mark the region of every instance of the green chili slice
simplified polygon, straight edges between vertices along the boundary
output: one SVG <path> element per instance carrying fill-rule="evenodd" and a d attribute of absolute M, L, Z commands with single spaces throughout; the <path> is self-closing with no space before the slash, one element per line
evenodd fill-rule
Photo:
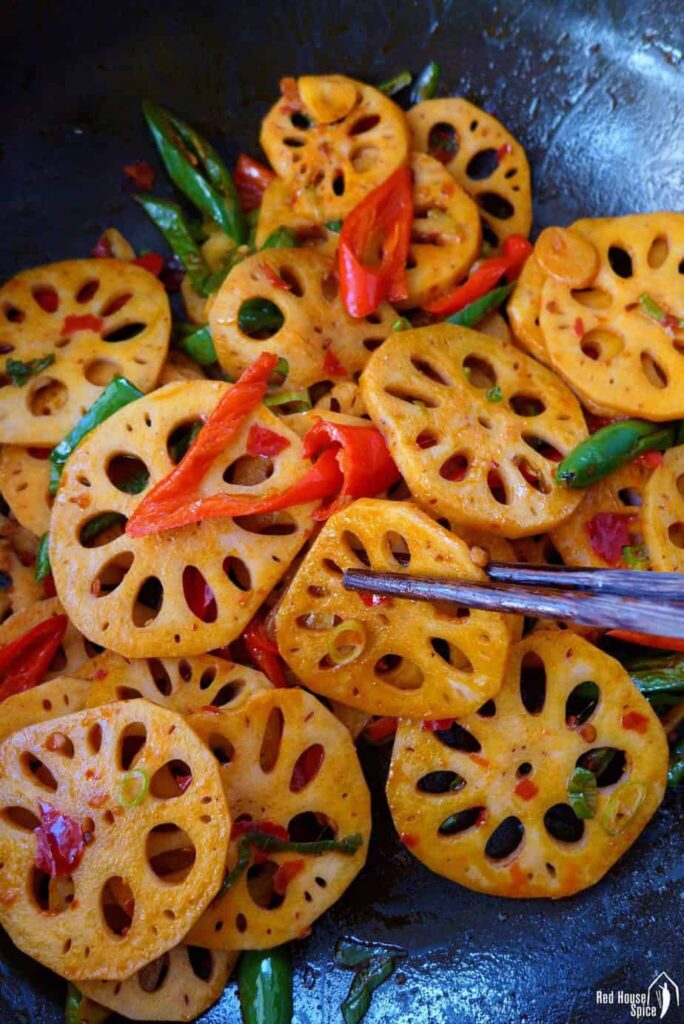
<path fill-rule="evenodd" d="M 135 199 L 142 207 L 163 235 L 167 243 L 183 266 L 194 289 L 205 298 L 211 294 L 212 273 L 203 256 L 184 212 L 178 204 L 174 202 L 149 196 L 137 195 Z"/>
<path fill-rule="evenodd" d="M 435 61 L 430 61 L 421 72 L 415 82 L 411 94 L 411 104 L 416 104 L 434 97 L 436 93 L 441 73 L 440 65 Z"/>
<path fill-rule="evenodd" d="M 77 446 L 91 431 L 120 409 L 143 396 L 142 392 L 125 378 L 118 376 L 113 379 L 102 392 L 90 408 L 75 425 L 70 432 L 52 451 L 49 458 L 51 464 L 49 489 L 52 494 L 56 492 L 64 465 Z"/>
<path fill-rule="evenodd" d="M 622 556 L 629 566 L 636 569 L 640 569 L 647 568 L 650 562 L 648 550 L 644 545 L 637 545 L 635 546 L 626 546 L 622 548 Z"/>
<path fill-rule="evenodd" d="M 413 77 L 410 71 L 404 70 L 377 85 L 376 88 L 386 95 L 391 97 L 395 95 L 403 89 L 411 85 Z"/>
<path fill-rule="evenodd" d="M 327 654 L 330 661 L 337 666 L 347 665 L 358 659 L 363 652 L 366 644 L 366 632 L 363 624 L 360 620 L 350 619 L 338 624 L 333 630 L 329 638 L 327 648 Z"/>
<path fill-rule="evenodd" d="M 41 582 L 51 573 L 51 569 L 49 557 L 49 533 L 45 532 L 40 538 L 36 554 L 35 569 L 34 575 L 37 582 Z"/>
<path fill-rule="evenodd" d="M 82 994 L 78 988 L 70 982 L 68 982 L 65 1010 L 65 1020 L 66 1024 L 81 1024 L 81 1005 L 83 998 Z"/>
<path fill-rule="evenodd" d="M 619 835 L 628 827 L 642 803 L 646 794 L 646 787 L 640 782 L 627 782 L 614 791 L 600 817 L 600 823 L 603 829 L 611 836 Z"/>
<path fill-rule="evenodd" d="M 299 246 L 299 240 L 297 234 L 291 229 L 284 226 L 280 226 L 270 233 L 261 248 L 262 250 L 270 248 L 295 248 Z"/>
<path fill-rule="evenodd" d="M 174 342 L 177 347 L 201 366 L 210 366 L 218 360 L 208 325 L 197 326 L 189 323 L 176 323 L 173 330 Z"/>
<path fill-rule="evenodd" d="M 486 400 L 493 403 L 499 403 L 503 398 L 503 393 L 499 385 L 495 385 L 487 390 L 485 394 Z"/>
<path fill-rule="evenodd" d="M 149 776 L 147 772 L 141 769 L 136 769 L 128 772 L 121 781 L 117 795 L 117 799 L 120 805 L 126 810 L 134 809 L 142 803 L 148 792 L 150 784 Z"/>
<path fill-rule="evenodd" d="M 394 960 L 390 957 L 382 957 L 373 961 L 355 975 L 348 993 L 341 1007 L 342 1014 L 345 1024 L 359 1024 L 370 1007 L 372 995 L 377 988 L 390 978 L 395 968 Z"/>
<path fill-rule="evenodd" d="M 55 362 L 55 355 L 52 353 L 42 358 L 37 358 L 26 362 L 7 358 L 6 363 L 6 372 L 14 386 L 19 387 L 23 387 L 28 381 L 32 377 L 41 373 Z"/>
<path fill-rule="evenodd" d="M 579 767 L 574 770 L 568 785 L 568 800 L 578 819 L 589 819 L 595 816 L 597 801 L 597 779 L 595 774 L 587 769 Z"/>
<path fill-rule="evenodd" d="M 313 407 L 307 390 L 297 391 L 282 392 L 264 397 L 264 405 L 270 408 L 275 408 L 292 405 L 297 407 L 296 412 L 307 412 Z"/>
<path fill-rule="evenodd" d="M 676 443 L 676 424 L 656 424 L 636 419 L 616 422 L 600 429 L 577 445 L 559 465 L 556 475 L 557 481 L 572 489 L 581 489 L 605 477 L 644 452 L 651 450 L 665 450 Z"/>
<path fill-rule="evenodd" d="M 474 327 L 491 311 L 501 305 L 514 288 L 514 284 L 508 284 L 493 289 L 481 297 L 475 300 L 451 316 L 447 318 L 446 322 L 468 327 Z"/>
<path fill-rule="evenodd" d="M 170 177 L 177 187 L 203 215 L 217 223 L 238 245 L 246 241 L 247 229 L 230 173 L 216 151 L 206 139 L 180 118 L 146 100 L 143 104 L 143 112 L 162 160 Z"/>
<path fill-rule="evenodd" d="M 672 749 L 670 757 L 670 764 L 668 772 L 668 787 L 673 788 L 684 783 L 684 736 Z"/>
<path fill-rule="evenodd" d="M 243 1024 L 291 1024 L 293 1008 L 293 981 L 291 960 L 289 947 L 282 946 L 270 949 L 244 952 L 240 958 L 237 975 L 239 996 L 242 1013 Z"/>
<path fill-rule="evenodd" d="M 391 330 L 394 332 L 400 332 L 412 329 L 412 325 L 408 318 L 401 316 L 393 322 Z"/>

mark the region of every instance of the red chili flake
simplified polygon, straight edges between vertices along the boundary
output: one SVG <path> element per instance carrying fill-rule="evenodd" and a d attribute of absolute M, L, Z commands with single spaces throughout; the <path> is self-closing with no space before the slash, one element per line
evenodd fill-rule
<path fill-rule="evenodd" d="M 94 677 L 95 680 L 102 680 L 108 676 L 108 670 L 104 669 L 98 669 L 95 674 Z"/>
<path fill-rule="evenodd" d="M 270 264 L 264 263 L 262 267 L 262 274 L 269 284 L 278 289 L 288 291 L 292 291 L 292 286 L 280 276 Z"/>
<path fill-rule="evenodd" d="M 318 773 L 322 764 L 324 756 L 324 750 L 321 744 L 313 744 L 305 750 L 295 763 L 290 780 L 290 790 L 293 792 L 300 792 Z"/>
<path fill-rule="evenodd" d="M 140 161 L 135 163 L 124 166 L 123 171 L 127 178 L 126 187 L 131 190 L 150 191 L 153 187 L 155 180 L 156 173 L 154 167 L 146 161 Z"/>
<path fill-rule="evenodd" d="M 512 152 L 511 144 L 508 142 L 503 145 L 497 150 L 496 155 L 497 163 L 501 163 L 504 157 Z"/>
<path fill-rule="evenodd" d="M 326 352 L 323 364 L 323 373 L 327 376 L 335 378 L 345 377 L 348 375 L 344 366 L 329 348 Z"/>
<path fill-rule="evenodd" d="M 49 313 L 53 313 L 58 309 L 59 303 L 59 297 L 56 291 L 50 288 L 36 290 L 33 294 L 36 301 L 42 310 Z"/>
<path fill-rule="evenodd" d="M 53 878 L 71 874 L 78 866 L 82 858 L 84 850 L 83 834 L 80 823 L 74 819 L 61 813 L 49 804 L 41 802 L 39 806 L 41 815 L 41 825 L 33 831 L 37 839 L 35 859 L 36 867 Z"/>
<path fill-rule="evenodd" d="M 532 780 L 528 778 L 522 778 L 515 787 L 514 792 L 524 800 L 529 800 L 535 797 L 538 792 L 538 788 Z"/>
<path fill-rule="evenodd" d="M 279 895 L 285 895 L 289 884 L 297 875 L 301 873 L 305 866 L 305 859 L 296 859 L 284 863 L 279 866 L 273 877 L 273 891 Z"/>
<path fill-rule="evenodd" d="M 372 594 L 361 592 L 357 592 L 358 596 L 367 607 L 375 607 L 385 603 L 390 608 L 393 604 L 393 600 L 390 595 L 376 594 Z"/>
<path fill-rule="evenodd" d="M 667 330 L 676 330 L 680 327 L 680 322 L 678 318 L 671 314 L 666 314 L 660 322 L 663 327 Z"/>
<path fill-rule="evenodd" d="M 199 710 L 208 713 L 215 715 L 220 715 L 220 708 L 212 705 L 204 706 Z"/>
<path fill-rule="evenodd" d="M 469 756 L 470 760 L 478 765 L 483 768 L 488 768 L 490 765 L 490 761 L 487 759 L 475 753 L 471 753 Z"/>
<path fill-rule="evenodd" d="M 165 264 L 164 258 L 159 253 L 149 252 L 131 261 L 135 265 L 140 267 L 146 270 L 156 277 L 160 276 Z"/>
<path fill-rule="evenodd" d="M 441 731 L 449 729 L 455 720 L 456 719 L 444 719 L 442 720 L 424 720 L 422 723 L 422 728 L 427 731 Z"/>
<path fill-rule="evenodd" d="M 622 549 L 630 543 L 629 525 L 634 521 L 635 516 L 613 513 L 598 513 L 585 524 L 591 546 L 595 553 L 609 565 L 616 566 L 622 555 Z"/>
<path fill-rule="evenodd" d="M 262 821 L 240 820 L 233 823 L 231 831 L 231 839 L 236 839 L 249 832 L 257 832 L 277 838 L 285 841 L 289 841 L 289 832 L 282 826 L 266 820 Z"/>
<path fill-rule="evenodd" d="M 248 434 L 246 449 L 248 455 L 255 457 L 270 457 L 275 456 L 291 445 L 289 439 L 269 429 L 253 423 Z"/>
<path fill-rule="evenodd" d="M 577 337 L 582 338 L 585 333 L 585 329 L 583 321 L 580 317 L 577 317 L 574 322 L 573 328 L 575 333 Z"/>
<path fill-rule="evenodd" d="M 634 711 L 630 711 L 622 715 L 621 722 L 622 727 L 627 730 L 635 731 L 641 734 L 645 734 L 648 730 L 649 722 L 648 718 L 639 712 Z"/>
<path fill-rule="evenodd" d="M 414 848 L 418 845 L 419 841 L 419 837 L 412 834 L 400 833 L 400 840 L 406 847 L 410 849 Z"/>
<path fill-rule="evenodd" d="M 85 330 L 89 330 L 96 333 L 100 333 L 104 325 L 103 319 L 91 314 L 85 314 L 81 315 L 70 315 L 65 318 L 60 334 L 62 338 L 68 336 L 75 332 Z"/>
<path fill-rule="evenodd" d="M 662 465 L 664 461 L 663 454 L 658 451 L 653 450 L 642 453 L 634 461 L 635 463 L 643 466 L 648 469 L 655 469 Z"/>
<path fill-rule="evenodd" d="M 91 255 L 96 258 L 112 258 L 113 254 L 111 241 L 104 233 L 98 240 L 91 251 Z"/>

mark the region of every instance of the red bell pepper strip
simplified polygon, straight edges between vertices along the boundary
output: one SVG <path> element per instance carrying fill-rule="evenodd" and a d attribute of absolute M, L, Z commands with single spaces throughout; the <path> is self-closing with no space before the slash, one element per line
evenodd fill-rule
<path fill-rule="evenodd" d="M 280 688 L 288 686 L 280 660 L 277 644 L 269 637 L 262 618 L 255 616 L 248 624 L 243 633 L 243 638 L 250 658 L 256 667 L 265 674 L 275 687 Z"/>
<path fill-rule="evenodd" d="M 409 169 L 404 166 L 399 168 L 383 183 L 367 195 L 345 218 L 340 236 L 338 262 L 341 292 L 345 308 L 351 316 L 359 318 L 373 314 L 385 299 L 394 302 L 405 299 L 408 295 L 406 266 L 413 220 L 412 184 Z M 376 266 L 364 262 L 379 249 L 382 253 Z"/>
<path fill-rule="evenodd" d="M 343 481 L 334 501 L 313 513 L 313 517 L 318 520 L 326 519 L 340 507 L 357 498 L 370 496 L 380 493 L 399 481 L 400 475 L 390 455 L 383 437 L 376 428 L 335 423 L 319 419 L 303 438 L 303 455 L 308 459 L 329 449 L 333 446 L 338 446 L 337 461 L 342 474 Z"/>
<path fill-rule="evenodd" d="M 425 311 L 437 316 L 448 316 L 458 311 L 481 297 L 494 288 L 504 275 L 509 279 L 516 279 L 533 248 L 529 241 L 517 235 L 507 237 L 503 245 L 503 255 L 483 261 L 465 282 L 457 285 L 445 294 L 422 307 Z"/>
<path fill-rule="evenodd" d="M 69 621 L 65 615 L 56 615 L 45 620 L 17 639 L 0 649 L 0 703 L 13 695 L 29 689 L 41 683 L 61 644 Z"/>
<path fill-rule="evenodd" d="M 275 173 L 265 166 L 245 154 L 241 154 L 238 159 L 233 176 L 234 185 L 243 211 L 248 212 L 258 208 L 261 204 L 264 192 L 267 187 L 276 177 Z"/>
<path fill-rule="evenodd" d="M 81 824 L 76 820 L 60 812 L 47 803 L 40 802 L 41 822 L 40 826 L 34 830 L 37 840 L 35 859 L 36 867 L 52 878 L 70 875 L 78 866 L 83 856 L 85 845 Z"/>
<path fill-rule="evenodd" d="M 246 448 L 247 454 L 253 457 L 273 457 L 291 445 L 289 439 L 269 429 L 254 423 L 250 428 L 248 435 Z"/>
<path fill-rule="evenodd" d="M 660 649 L 680 652 L 684 652 L 684 639 L 676 638 L 669 638 L 632 631 L 624 630 L 610 630 L 606 635 L 630 643 Z"/>
<path fill-rule="evenodd" d="M 156 484 L 138 505 L 127 525 L 126 532 L 132 536 L 142 536 L 159 531 L 158 522 L 181 506 L 189 493 L 193 493 L 215 460 L 225 449 L 250 413 L 261 403 L 271 374 L 279 359 L 271 353 L 263 353 L 243 373 L 237 382 L 225 393 L 184 456 L 171 473 Z"/>

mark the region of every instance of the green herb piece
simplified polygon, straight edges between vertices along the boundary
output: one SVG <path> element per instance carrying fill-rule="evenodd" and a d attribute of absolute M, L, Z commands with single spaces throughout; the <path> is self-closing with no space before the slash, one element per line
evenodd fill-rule
<path fill-rule="evenodd" d="M 577 767 L 574 771 L 568 785 L 568 796 L 569 802 L 578 819 L 589 819 L 595 816 L 597 801 L 597 781 L 596 776 L 591 770 Z"/>
<path fill-rule="evenodd" d="M 440 65 L 434 61 L 430 61 L 417 78 L 415 83 L 411 92 L 411 104 L 416 104 L 432 98 L 435 96 L 438 86 L 441 70 Z"/>
<path fill-rule="evenodd" d="M 503 393 L 501 389 L 498 385 L 494 385 L 494 386 L 487 390 L 485 394 L 486 400 L 493 403 L 499 403 L 503 398 Z"/>
<path fill-rule="evenodd" d="M 45 532 L 40 538 L 36 555 L 35 568 L 35 578 L 37 582 L 41 582 L 51 573 L 51 569 L 49 557 L 49 533 Z"/>
<path fill-rule="evenodd" d="M 665 326 L 671 325 L 680 328 L 684 328 L 684 319 L 679 319 L 672 315 L 666 313 L 664 309 L 647 293 L 643 293 L 639 298 L 639 302 L 642 312 L 650 318 Z"/>
<path fill-rule="evenodd" d="M 32 377 L 41 373 L 55 362 L 55 355 L 52 353 L 45 357 L 33 359 L 27 362 L 11 359 L 6 359 L 6 373 L 10 378 L 13 385 L 17 387 L 23 387 L 28 381 Z"/>
<path fill-rule="evenodd" d="M 451 316 L 447 318 L 446 322 L 467 327 L 474 327 L 491 311 L 501 305 L 513 289 L 514 284 L 508 284 L 493 289 L 469 304 Z"/>
<path fill-rule="evenodd" d="M 293 852 L 312 855 L 318 855 L 329 852 L 337 852 L 352 856 L 363 844 L 363 837 L 357 833 L 348 835 L 339 840 L 322 840 L 311 842 L 300 842 L 282 839 L 269 834 L 257 831 L 244 833 L 238 845 L 238 857 L 236 865 L 224 880 L 220 893 L 228 891 L 236 882 L 247 867 L 251 859 L 250 846 L 254 846 L 267 853 Z"/>
<path fill-rule="evenodd" d="M 395 95 L 403 89 L 411 85 L 413 78 L 412 74 L 407 70 L 405 70 L 382 82 L 376 86 L 378 90 L 391 97 Z"/>
<path fill-rule="evenodd" d="M 262 250 L 272 248 L 295 248 L 299 246 L 299 240 L 297 235 L 292 229 L 281 226 L 272 231 L 262 246 Z"/>

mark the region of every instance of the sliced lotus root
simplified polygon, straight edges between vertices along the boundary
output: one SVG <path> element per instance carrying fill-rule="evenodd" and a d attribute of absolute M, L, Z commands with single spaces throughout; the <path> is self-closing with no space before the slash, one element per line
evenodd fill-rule
<path fill-rule="evenodd" d="M 338 75 L 323 75 L 284 81 L 289 85 L 262 122 L 260 142 L 277 174 L 294 186 L 294 209 L 314 213 L 317 222 L 343 218 L 371 191 L 382 183 L 408 159 L 409 135 L 405 114 L 391 99 L 369 85 Z"/>
<path fill-rule="evenodd" d="M 471 194 L 480 208 L 485 238 L 490 244 L 499 245 L 511 234 L 529 235 L 532 216 L 530 170 L 524 149 L 507 129 L 494 117 L 462 98 L 445 98 L 422 101 L 407 113 L 413 149 L 428 153 L 442 162 L 461 187 Z"/>
<path fill-rule="evenodd" d="M 0 539 L 0 572 L 3 585 L 0 591 L 0 622 L 9 616 L 31 608 L 45 596 L 43 583 L 35 581 L 35 572 L 34 557 L 20 554 L 9 541 Z"/>
<path fill-rule="evenodd" d="M 157 381 L 168 347 L 171 318 L 168 299 L 162 284 L 143 268 L 119 260 L 94 259 L 66 261 L 23 271 L 0 288 L 0 347 L 9 359 L 27 362 L 53 356 L 55 361 L 19 388 L 4 376 L 0 406 L 0 442 L 29 445 L 53 445 L 62 440 L 114 376 L 123 375 L 143 391 L 149 391 Z"/>
<path fill-rule="evenodd" d="M 288 391 L 302 389 L 323 381 L 358 378 L 370 355 L 386 339 L 397 316 L 386 302 L 370 317 L 355 319 L 346 312 L 340 296 L 332 262 L 313 249 L 268 249 L 240 262 L 225 281 L 211 305 L 209 323 L 219 362 L 229 377 L 236 378 L 262 351 L 272 352 L 288 360 L 289 369 L 284 389 Z M 264 331 L 248 333 L 240 327 L 241 312 L 247 303 L 256 299 L 272 303 L 283 316 L 283 325 L 266 336 Z"/>
<path fill-rule="evenodd" d="M 546 276 L 533 252 L 526 260 L 507 305 L 507 312 L 516 341 L 532 356 L 548 366 L 549 359 L 543 335 L 539 323 L 542 290 Z"/>
<path fill-rule="evenodd" d="M 684 328 L 678 325 L 684 321 L 684 213 L 667 213 L 635 215 L 598 222 L 583 232 L 600 254 L 600 268 L 589 289 L 578 289 L 549 275 L 543 285 L 540 324 L 552 365 L 583 399 L 619 414 L 663 421 L 684 415 Z M 639 299 L 644 294 L 661 306 L 667 318 L 664 324 L 646 314 Z"/>
<path fill-rule="evenodd" d="M 180 716 L 141 699 L 91 709 L 24 729 L 5 740 L 0 749 L 0 802 L 3 824 L 0 833 L 0 921 L 18 947 L 68 979 L 122 979 L 178 944 L 221 885 L 231 824 L 215 760 Z M 50 877 L 34 829 L 45 822 L 45 805 L 73 820 L 71 851 L 56 877 Z M 152 843 L 182 836 L 183 846 L 176 842 L 174 857 L 154 852 Z M 52 849 L 48 831 L 41 843 Z"/>
<path fill-rule="evenodd" d="M 489 313 L 479 322 L 477 327 L 478 331 L 498 340 L 511 343 L 513 339 L 511 331 L 507 323 L 502 314 L 495 310 Z"/>
<path fill-rule="evenodd" d="M 569 519 L 551 532 L 551 541 L 567 565 L 603 568 L 607 566 L 624 569 L 637 567 L 634 559 L 645 569 L 650 568 L 649 558 L 643 546 L 645 528 L 643 523 L 642 504 L 652 470 L 637 460 L 627 464 L 585 490 L 582 502 Z M 632 553 L 626 556 L 620 552 L 623 547 L 634 549 Z"/>
<path fill-rule="evenodd" d="M 87 981 L 79 983 L 79 988 L 86 997 L 131 1020 L 156 1021 L 193 1021 L 208 1009 L 220 998 L 239 955 L 229 951 L 211 951 L 191 946 L 180 944 L 140 969 L 133 977 L 123 981 Z"/>
<path fill-rule="evenodd" d="M 410 160 L 413 184 L 414 217 L 408 263 L 408 298 L 398 305 L 403 308 L 424 305 L 465 275 L 481 251 L 481 229 L 478 207 L 470 196 L 454 179 L 439 161 L 424 153 L 413 153 Z"/>
<path fill-rule="evenodd" d="M 327 697 L 372 714 L 420 718 L 436 718 L 464 713 L 482 705 L 501 685 L 510 636 L 503 616 L 436 603 L 432 604 L 395 599 L 375 603 L 343 588 L 342 571 L 355 568 L 477 580 L 485 577 L 473 563 L 468 546 L 410 503 L 367 499 L 358 501 L 329 519 L 306 556 L 279 609 L 276 622 L 279 651 L 305 685 Z M 347 632 L 339 627 L 348 622 Z"/>
<path fill-rule="evenodd" d="M 644 538 L 652 567 L 657 571 L 684 572 L 684 445 L 668 450 L 664 455 L 663 464 L 654 470 L 643 491 L 643 504 L 641 519 Z"/>
<path fill-rule="evenodd" d="M 122 409 L 89 435 L 68 461 L 53 509 L 50 553 L 56 587 L 72 620 L 90 639 L 126 657 L 170 657 L 201 653 L 223 646 L 237 637 L 292 561 L 310 529 L 309 505 L 270 515 L 217 519 L 143 538 L 132 538 L 122 531 L 145 490 L 172 471 L 174 446 L 181 432 L 209 415 L 228 386 L 217 381 L 173 383 Z M 248 419 L 200 485 L 200 494 L 250 492 L 256 497 L 272 490 L 284 490 L 302 476 L 301 440 L 262 405 Z M 252 458 L 246 455 L 247 436 L 254 423 L 286 436 L 289 446 L 271 459 Z M 92 537 L 85 528 L 105 512 L 119 516 L 116 527 Z M 199 618 L 189 602 L 204 582 L 214 594 Z M 143 490 L 133 495 L 121 489 L 129 479 L 143 480 Z"/>
<path fill-rule="evenodd" d="M 66 614 L 56 598 L 39 601 L 5 619 L 0 625 L 0 648 L 13 642 L 50 617 Z M 95 650 L 69 620 L 61 645 L 44 678 L 48 681 L 64 674 L 71 676 L 91 657 Z"/>
<path fill-rule="evenodd" d="M 3 701 L 0 717 L 0 742 L 13 733 L 30 725 L 64 716 L 82 710 L 85 706 L 87 693 L 90 687 L 88 680 L 62 675 L 30 689 L 12 696 Z"/>
<path fill-rule="evenodd" d="M 201 366 L 183 352 L 176 350 L 170 350 L 159 379 L 159 386 L 178 381 L 205 380 L 206 376 Z"/>
<path fill-rule="evenodd" d="M 581 408 L 569 389 L 552 373 L 513 346 L 468 329 L 446 324 L 438 325 L 392 334 L 370 361 L 361 381 L 362 396 L 375 424 L 382 430 L 394 459 L 415 498 L 434 515 L 447 517 L 449 521 L 515 537 L 546 530 L 569 516 L 582 496 L 555 484 L 556 461 L 568 454 L 587 434 Z"/>
<path fill-rule="evenodd" d="M 89 707 L 142 697 L 183 715 L 187 715 L 206 707 L 223 707 L 232 710 L 242 707 L 255 693 L 272 685 L 261 672 L 246 666 L 239 665 L 215 655 L 197 655 L 179 659 L 169 658 L 127 659 L 108 651 L 88 662 L 78 674 L 92 681 L 87 703 Z"/>
<path fill-rule="evenodd" d="M 494 703 L 434 732 L 409 722 L 401 723 L 395 741 L 387 791 L 394 824 L 412 853 L 435 872 L 476 891 L 508 897 L 563 897 L 594 885 L 633 843 L 662 800 L 667 775 L 668 747 L 661 723 L 620 664 L 583 639 L 567 632 L 549 631 L 533 634 L 512 649 L 506 680 Z M 595 816 L 581 820 L 574 812 L 567 788 L 577 767 L 593 772 L 597 784 Z"/>
<path fill-rule="evenodd" d="M 252 863 L 235 884 L 209 906 L 186 940 L 213 949 L 265 949 L 302 936 L 318 917 L 341 897 L 365 863 L 371 830 L 370 797 L 351 736 L 337 718 L 313 696 L 300 688 L 276 689 L 257 695 L 240 712 L 199 713 L 189 721 L 217 758 L 233 822 L 268 822 L 286 829 L 293 841 L 341 840 L 348 835 L 360 834 L 364 842 L 354 854 L 335 851 L 319 854 L 292 852 L 270 853 L 259 863 Z M 237 861 L 239 839 L 231 840 L 227 864 L 231 870 Z M 299 871 L 286 881 L 290 863 L 299 862 Z"/>
<path fill-rule="evenodd" d="M 53 497 L 49 492 L 50 464 L 48 460 L 50 448 L 35 448 L 11 445 L 5 445 L 0 453 L 0 491 L 15 517 L 20 524 L 37 536 L 42 536 L 49 528 L 49 520 Z"/>

